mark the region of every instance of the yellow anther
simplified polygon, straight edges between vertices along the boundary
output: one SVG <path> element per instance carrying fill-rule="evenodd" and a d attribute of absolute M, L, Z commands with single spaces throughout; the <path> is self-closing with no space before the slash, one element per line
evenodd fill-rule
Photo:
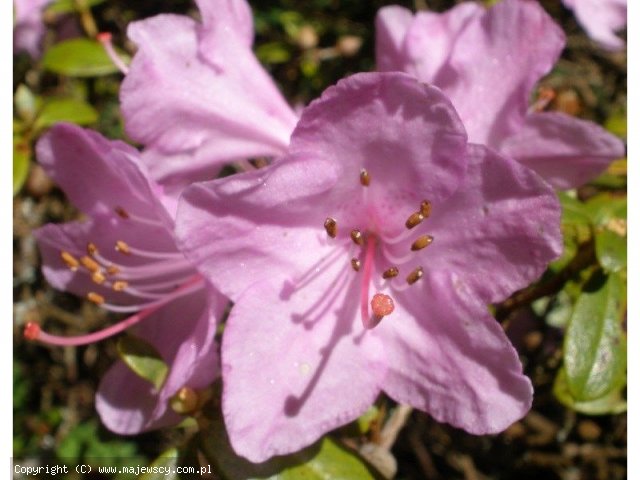
<path fill-rule="evenodd" d="M 127 243 L 119 239 L 116 243 L 115 249 L 119 252 L 125 254 L 130 254 L 130 249 Z"/>
<path fill-rule="evenodd" d="M 364 243 L 364 239 L 362 234 L 359 230 L 355 229 L 350 232 L 350 234 L 351 238 L 356 245 L 362 246 Z"/>
<path fill-rule="evenodd" d="M 122 291 L 128 287 L 128 282 L 121 280 L 117 281 L 115 281 L 112 286 L 113 290 L 116 291 Z"/>
<path fill-rule="evenodd" d="M 366 169 L 362 168 L 360 172 L 360 181 L 361 185 L 369 187 L 371 179 L 369 173 Z"/>
<path fill-rule="evenodd" d="M 385 279 L 390 279 L 396 277 L 399 273 L 399 269 L 394 266 L 389 268 L 383 272 L 382 277 Z"/>
<path fill-rule="evenodd" d="M 417 251 L 422 249 L 430 245 L 433 241 L 434 240 L 432 236 L 428 235 L 422 235 L 415 240 L 411 246 L 411 250 L 413 251 Z"/>
<path fill-rule="evenodd" d="M 432 210 L 432 206 L 431 202 L 427 200 L 423 200 L 421 203 L 420 210 L 424 218 L 428 218 L 431 214 Z"/>
<path fill-rule="evenodd" d="M 92 274 L 92 281 L 98 284 L 103 284 L 106 279 L 104 275 L 101 271 L 97 271 Z"/>
<path fill-rule="evenodd" d="M 60 255 L 65 264 L 67 265 L 70 270 L 75 271 L 76 271 L 79 265 L 78 261 L 73 255 L 66 251 L 62 251 L 61 250 Z"/>
<path fill-rule="evenodd" d="M 327 233 L 331 238 L 335 238 L 337 235 L 338 230 L 337 229 L 337 224 L 336 220 L 330 217 L 329 217 L 325 220 L 324 225 L 324 227 Z"/>
<path fill-rule="evenodd" d="M 112 275 L 112 276 L 118 274 L 120 271 L 120 269 L 114 265 L 111 265 L 106 268 L 106 270 L 107 274 Z"/>
<path fill-rule="evenodd" d="M 98 249 L 96 245 L 93 243 L 91 242 L 87 244 L 87 253 L 91 256 L 93 256 L 98 253 Z"/>
<path fill-rule="evenodd" d="M 104 297 L 94 292 L 89 292 L 87 295 L 87 299 L 92 302 L 99 305 L 103 304 L 105 301 Z"/>
<path fill-rule="evenodd" d="M 351 261 L 351 265 L 354 271 L 358 272 L 360 270 L 361 264 L 360 260 L 356 258 L 352 258 Z"/>
<path fill-rule="evenodd" d="M 418 280 L 422 278 L 423 274 L 423 269 L 422 267 L 418 267 L 412 271 L 406 278 L 407 284 L 411 285 L 418 281 Z"/>
<path fill-rule="evenodd" d="M 86 256 L 83 256 L 80 260 L 80 261 L 84 267 L 92 273 L 94 273 L 100 270 L 100 265 L 94 260 L 90 257 Z"/>
<path fill-rule="evenodd" d="M 180 414 L 187 415 L 195 412 L 199 405 L 199 395 L 195 390 L 189 387 L 183 387 L 170 398 L 170 407 L 176 412 Z"/>
<path fill-rule="evenodd" d="M 407 229 L 411 229 L 418 225 L 423 221 L 425 217 L 424 216 L 421 212 L 414 212 L 414 213 L 410 215 L 405 223 L 405 225 Z"/>

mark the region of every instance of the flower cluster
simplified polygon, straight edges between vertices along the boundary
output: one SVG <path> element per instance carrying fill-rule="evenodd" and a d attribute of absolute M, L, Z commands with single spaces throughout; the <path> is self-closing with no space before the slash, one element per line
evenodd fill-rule
<path fill-rule="evenodd" d="M 139 48 L 125 71 L 120 97 L 127 134 L 143 146 L 142 151 L 71 125 L 60 124 L 40 138 L 37 159 L 88 220 L 40 228 L 37 233 L 47 279 L 55 287 L 81 295 L 108 310 L 132 315 L 102 330 L 78 337 L 58 337 L 29 323 L 25 336 L 52 345 L 83 345 L 129 330 L 156 348 L 170 371 L 160 386 L 141 378 L 120 361 L 103 378 L 95 405 L 106 426 L 119 433 L 132 433 L 177 423 L 181 417 L 171 406 L 172 399 L 187 397 L 222 375 L 224 420 L 235 452 L 255 462 L 299 450 L 329 431 L 361 416 L 381 393 L 474 434 L 499 433 L 530 410 L 533 391 L 512 345 L 486 307 L 535 281 L 561 252 L 560 207 L 554 188 L 572 188 L 594 177 L 625 151 L 621 142 L 594 124 L 527 104 L 534 85 L 554 64 L 564 44 L 563 34 L 538 4 L 530 0 L 505 0 L 489 10 L 468 1 L 443 14 L 411 12 L 395 5 L 380 10 L 377 21 L 377 72 L 359 73 L 337 82 L 298 114 L 292 110 L 252 52 L 253 30 L 251 10 L 244 0 L 197 0 L 202 22 L 180 15 L 162 15 L 130 24 L 127 35 Z M 234 302 L 225 324 L 219 352 L 214 337 L 228 300 Z M 216 179 L 222 165 L 236 165 L 240 173 Z"/>

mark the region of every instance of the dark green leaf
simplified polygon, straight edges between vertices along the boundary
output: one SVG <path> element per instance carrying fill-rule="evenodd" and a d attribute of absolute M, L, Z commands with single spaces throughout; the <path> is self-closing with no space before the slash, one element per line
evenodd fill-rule
<path fill-rule="evenodd" d="M 95 41 L 82 38 L 78 38 L 58 43 L 46 51 L 42 59 L 42 63 L 45 68 L 59 74 L 71 76 L 96 76 L 114 73 L 118 70 L 104 50 L 101 44 Z M 123 52 L 117 51 L 120 57 L 127 62 L 128 58 Z"/>
<path fill-rule="evenodd" d="M 625 287 L 621 278 L 616 275 L 605 276 L 601 274 L 595 274 L 585 286 L 576 304 L 566 333 L 564 347 L 564 366 L 567 376 L 567 383 L 570 394 L 577 401 L 587 401 L 599 399 L 620 388 L 626 382 L 626 340 L 621 323 L 625 308 Z"/>
<path fill-rule="evenodd" d="M 117 344 L 117 349 L 120 357 L 129 367 L 137 375 L 153 384 L 158 389 L 160 389 L 165 380 L 168 373 L 168 367 L 157 350 L 150 344 L 141 339 L 130 335 L 128 335 L 120 338 Z"/>
<path fill-rule="evenodd" d="M 36 119 L 34 127 L 37 131 L 63 121 L 75 123 L 79 125 L 88 125 L 96 122 L 98 118 L 98 113 L 92 106 L 85 102 L 70 98 L 52 98 L 45 102 Z"/>

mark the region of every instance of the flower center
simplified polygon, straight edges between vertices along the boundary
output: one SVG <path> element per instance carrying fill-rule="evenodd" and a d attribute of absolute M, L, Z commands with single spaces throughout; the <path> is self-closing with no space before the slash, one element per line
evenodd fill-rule
<path fill-rule="evenodd" d="M 411 267 L 405 277 L 404 283 L 399 283 L 395 279 L 401 275 L 401 267 L 411 260 L 412 252 L 416 252 L 428 247 L 435 239 L 430 235 L 423 234 L 416 237 L 413 230 L 431 215 L 432 205 L 428 200 L 423 200 L 417 211 L 411 214 L 404 223 L 406 229 L 394 237 L 385 236 L 378 233 L 374 229 L 363 232 L 356 229 L 350 230 L 349 235 L 351 242 L 356 249 L 356 254 L 350 260 L 352 269 L 361 275 L 360 303 L 361 317 L 363 325 L 366 329 L 370 329 L 379 324 L 383 317 L 391 314 L 394 310 L 395 306 L 393 298 L 389 295 L 378 292 L 369 300 L 369 288 L 372 283 L 380 287 L 387 286 L 396 291 L 404 290 L 414 284 L 421 279 L 424 273 L 423 267 L 419 265 Z M 323 224 L 327 235 L 332 239 L 342 239 L 336 218 L 328 217 Z M 371 174 L 365 169 L 361 169 L 359 181 L 363 188 L 368 188 L 372 180 Z M 405 255 L 397 255 L 397 244 L 413 239 Z M 376 266 L 385 265 L 385 269 L 376 275 Z M 368 311 L 370 304 L 372 313 Z"/>

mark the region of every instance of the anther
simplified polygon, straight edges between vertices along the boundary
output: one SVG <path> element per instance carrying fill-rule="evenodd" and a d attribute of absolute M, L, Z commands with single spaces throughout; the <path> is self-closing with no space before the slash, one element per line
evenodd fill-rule
<path fill-rule="evenodd" d="M 325 220 L 324 225 L 324 227 L 328 235 L 332 238 L 336 238 L 337 234 L 337 224 L 336 220 L 330 217 L 329 217 Z"/>
<path fill-rule="evenodd" d="M 399 275 L 399 270 L 397 267 L 393 266 L 384 271 L 382 275 L 383 279 L 390 279 L 395 277 Z"/>
<path fill-rule="evenodd" d="M 94 292 L 89 292 L 87 295 L 87 299 L 92 302 L 98 305 L 102 305 L 105 301 L 104 297 Z"/>
<path fill-rule="evenodd" d="M 99 271 L 97 271 L 92 274 L 92 281 L 96 283 L 96 284 L 100 284 L 104 283 L 106 279 L 103 273 Z"/>
<path fill-rule="evenodd" d="M 122 207 L 118 206 L 114 208 L 115 213 L 119 216 L 124 219 L 128 219 L 130 218 L 128 212 Z"/>
<path fill-rule="evenodd" d="M 96 245 L 93 243 L 91 242 L 87 244 L 87 252 L 90 256 L 94 256 L 97 252 L 98 254 L 98 249 Z"/>
<path fill-rule="evenodd" d="M 24 338 L 28 340 L 36 340 L 39 336 L 41 331 L 40 327 L 37 323 L 33 322 L 28 322 L 25 326 L 23 333 Z"/>
<path fill-rule="evenodd" d="M 120 271 L 120 269 L 114 265 L 111 265 L 106 268 L 106 272 L 110 275 L 115 275 L 119 273 Z"/>
<path fill-rule="evenodd" d="M 360 172 L 360 182 L 362 186 L 368 187 L 370 184 L 370 176 L 369 172 L 365 169 L 363 167 Z"/>
<path fill-rule="evenodd" d="M 360 260 L 356 258 L 352 258 L 351 261 L 351 265 L 354 271 L 358 272 L 360 270 L 361 264 Z"/>
<path fill-rule="evenodd" d="M 115 249 L 119 252 L 125 254 L 130 254 L 130 250 L 128 244 L 122 240 L 118 240 L 116 243 Z"/>
<path fill-rule="evenodd" d="M 379 319 L 390 314 L 394 311 L 395 307 L 393 300 L 391 297 L 385 294 L 377 293 L 373 297 L 370 303 L 374 317 Z"/>
<path fill-rule="evenodd" d="M 199 402 L 199 397 L 197 392 L 193 389 L 189 387 L 182 387 L 170 400 L 170 406 L 176 413 L 183 414 L 191 414 L 197 409 Z"/>
<path fill-rule="evenodd" d="M 405 224 L 405 225 L 407 229 L 411 229 L 418 225 L 423 221 L 425 217 L 424 216 L 421 212 L 415 212 L 409 216 Z"/>
<path fill-rule="evenodd" d="M 411 250 L 413 251 L 417 251 L 422 249 L 430 245 L 433 241 L 434 240 L 432 236 L 428 235 L 422 235 L 415 240 L 411 246 Z"/>
<path fill-rule="evenodd" d="M 83 256 L 80 260 L 80 261 L 84 267 L 92 273 L 94 273 L 100 270 L 100 266 L 96 261 L 91 258 L 87 256 Z"/>
<path fill-rule="evenodd" d="M 362 234 L 359 230 L 355 229 L 350 232 L 350 234 L 351 238 L 356 245 L 362 246 L 364 243 L 364 239 Z"/>
<path fill-rule="evenodd" d="M 407 284 L 411 285 L 418 281 L 418 280 L 422 278 L 423 274 L 423 269 L 420 265 L 410 273 L 406 278 Z"/>
<path fill-rule="evenodd" d="M 112 287 L 114 291 L 122 291 L 128 287 L 128 282 L 121 280 L 120 280 L 113 282 L 113 283 Z"/>
<path fill-rule="evenodd" d="M 428 218 L 431 214 L 432 210 L 432 206 L 431 202 L 427 200 L 423 200 L 421 203 L 420 207 L 420 211 L 424 218 Z"/>
<path fill-rule="evenodd" d="M 78 261 L 73 255 L 66 251 L 61 251 L 60 255 L 65 264 L 67 265 L 70 270 L 75 271 L 76 271 L 79 265 Z"/>

